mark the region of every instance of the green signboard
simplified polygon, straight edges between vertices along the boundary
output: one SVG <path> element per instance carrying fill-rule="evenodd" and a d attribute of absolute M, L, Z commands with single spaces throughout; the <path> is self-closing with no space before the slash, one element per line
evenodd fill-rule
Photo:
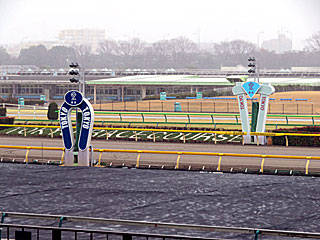
<path fill-rule="evenodd" d="M 44 95 L 40 95 L 40 101 L 46 101 L 46 96 Z"/>
<path fill-rule="evenodd" d="M 166 92 L 161 92 L 160 95 L 160 100 L 166 100 Z"/>
<path fill-rule="evenodd" d="M 24 105 L 24 98 L 19 98 L 18 101 L 18 105 Z"/>
<path fill-rule="evenodd" d="M 197 92 L 197 99 L 202 99 L 202 92 Z"/>
<path fill-rule="evenodd" d="M 175 102 L 174 105 L 174 111 L 177 112 L 181 112 L 181 106 L 180 102 Z"/>

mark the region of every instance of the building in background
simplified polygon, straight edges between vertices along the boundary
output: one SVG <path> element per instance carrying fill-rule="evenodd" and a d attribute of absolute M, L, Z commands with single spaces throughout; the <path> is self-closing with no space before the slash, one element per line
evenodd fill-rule
<path fill-rule="evenodd" d="M 59 41 L 60 45 L 67 46 L 71 47 L 77 45 L 86 45 L 91 47 L 93 52 L 96 52 L 100 42 L 104 40 L 105 40 L 105 30 L 101 29 L 65 29 L 67 30 L 62 30 L 59 34 Z"/>
<path fill-rule="evenodd" d="M 262 48 L 270 51 L 274 51 L 279 54 L 281 54 L 288 51 L 292 51 L 292 37 L 290 38 L 284 33 L 279 33 L 277 39 L 274 39 L 263 41 L 262 46 Z"/>

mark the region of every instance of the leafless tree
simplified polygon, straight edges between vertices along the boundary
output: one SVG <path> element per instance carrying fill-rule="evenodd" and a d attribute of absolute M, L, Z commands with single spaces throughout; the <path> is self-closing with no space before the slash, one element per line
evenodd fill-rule
<path fill-rule="evenodd" d="M 78 46 L 74 46 L 74 47 L 76 54 L 77 58 L 77 62 L 84 67 L 89 65 L 90 59 L 91 54 L 92 56 L 92 50 L 91 46 L 87 45 L 76 45 Z"/>
<path fill-rule="evenodd" d="M 310 51 L 320 51 L 320 31 L 317 32 L 312 35 L 312 36 L 307 39 L 307 44 L 306 49 Z"/>
<path fill-rule="evenodd" d="M 116 54 L 118 50 L 116 49 L 118 49 L 117 42 L 113 41 L 115 40 L 108 39 L 108 40 L 101 41 L 99 44 L 99 46 L 97 50 L 98 53 L 101 54 Z"/>
<path fill-rule="evenodd" d="M 160 55 L 165 56 L 169 55 L 169 40 L 160 40 L 162 41 L 158 41 L 153 43 L 151 48 L 151 52 L 156 55 Z"/>
<path fill-rule="evenodd" d="M 225 41 L 218 43 L 214 44 L 214 50 L 215 54 L 219 55 L 228 54 L 236 54 L 234 55 L 240 54 L 238 55 L 245 54 L 249 54 L 253 53 L 256 49 L 256 47 L 254 44 L 247 41 L 241 40 L 234 40 L 229 42 Z"/>
<path fill-rule="evenodd" d="M 168 45 L 169 49 L 169 52 L 173 55 L 181 53 L 185 54 L 188 53 L 193 53 L 198 51 L 197 46 L 194 42 L 189 39 L 185 37 L 177 37 L 179 38 L 172 39 L 170 40 Z"/>
<path fill-rule="evenodd" d="M 127 41 L 121 41 L 117 42 L 117 54 L 122 55 L 131 56 L 135 56 L 143 53 L 145 49 L 146 43 L 140 40 L 142 39 L 138 38 L 132 38 L 134 39 L 130 39 Z"/>

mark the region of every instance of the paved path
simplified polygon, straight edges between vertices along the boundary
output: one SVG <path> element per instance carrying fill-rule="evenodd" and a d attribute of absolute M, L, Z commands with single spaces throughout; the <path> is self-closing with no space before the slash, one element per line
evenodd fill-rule
<path fill-rule="evenodd" d="M 199 144 L 167 143 L 140 142 L 128 141 L 113 141 L 93 140 L 92 144 L 94 148 L 109 149 L 122 149 L 145 150 L 160 150 L 205 152 L 228 153 L 264 154 L 271 155 L 311 156 L 320 156 L 320 149 L 315 147 L 308 148 L 304 147 L 261 146 L 251 145 L 247 146 L 228 144 Z M 0 145 L 44 146 L 42 147 L 63 147 L 62 139 L 35 138 L 7 137 L 1 136 L 0 141 Z M 196 169 L 203 168 L 213 170 L 217 168 L 219 157 L 211 156 L 187 156 L 183 155 L 180 160 L 181 168 L 187 168 Z M 221 164 L 221 170 L 229 170 L 232 168 L 238 168 L 243 169 L 247 168 L 260 169 L 261 162 L 261 158 L 245 158 L 223 157 Z M 168 155 L 142 154 L 140 161 L 140 166 L 166 166 L 173 167 L 176 165 L 177 155 Z M 117 165 L 134 166 L 138 155 L 134 153 L 103 153 L 101 160 L 107 164 Z M 265 164 L 265 169 L 288 169 L 304 171 L 306 164 L 306 160 L 293 160 L 271 159 L 266 159 Z M 61 151 L 49 151 L 31 150 L 28 158 L 57 160 L 61 159 Z M 24 158 L 26 150 L 0 149 L 1 157 L 7 157 Z M 320 171 L 320 161 L 311 161 L 309 167 L 315 171 Z M 95 153 L 94 158 L 99 159 L 99 153 Z"/>

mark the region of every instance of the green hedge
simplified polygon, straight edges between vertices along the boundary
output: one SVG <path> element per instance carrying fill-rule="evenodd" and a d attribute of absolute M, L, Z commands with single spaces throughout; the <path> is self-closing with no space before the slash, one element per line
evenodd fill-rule
<path fill-rule="evenodd" d="M 31 99 L 25 99 L 24 102 L 25 105 L 40 105 L 40 106 L 44 105 L 45 102 L 43 100 Z M 16 98 L 10 98 L 6 99 L 0 98 L 0 103 L 5 103 L 18 104 L 18 99 Z"/>
<path fill-rule="evenodd" d="M 14 124 L 14 117 L 0 117 L 0 124 Z M 0 130 L 8 128 L 9 127 L 4 127 L 0 126 Z"/>
<path fill-rule="evenodd" d="M 1 107 L 0 110 L 0 117 L 6 117 L 7 110 L 6 109 L 6 108 Z"/>
<path fill-rule="evenodd" d="M 290 146 L 298 146 L 315 147 L 319 147 L 320 145 L 320 138 L 318 137 L 313 137 L 305 136 L 307 137 L 301 136 L 288 136 L 289 147 Z M 320 127 L 313 126 L 309 126 L 307 127 L 303 127 L 287 129 L 281 129 L 275 130 L 272 132 L 279 133 L 302 133 L 309 134 L 307 133 L 314 134 L 320 134 Z M 281 136 L 274 136 L 273 138 L 272 136 L 272 141 L 273 145 L 285 145 L 285 137 Z"/>

